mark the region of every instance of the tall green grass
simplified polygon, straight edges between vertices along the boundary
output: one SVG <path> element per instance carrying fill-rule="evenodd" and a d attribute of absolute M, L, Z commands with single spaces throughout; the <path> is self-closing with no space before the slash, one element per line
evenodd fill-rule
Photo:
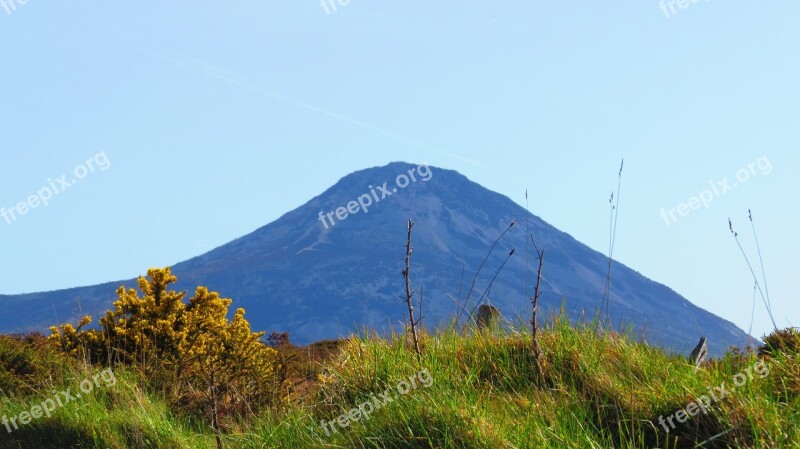
<path fill-rule="evenodd" d="M 0 422 L 0 449 L 97 448 L 185 448 L 206 447 L 211 439 L 208 429 L 181 419 L 172 414 L 165 402 L 145 392 L 140 386 L 140 377 L 135 373 L 121 369 L 113 371 L 116 382 L 107 386 L 103 381 L 88 394 L 80 393 L 80 383 L 99 374 L 103 368 L 89 366 L 53 350 L 42 341 L 30 342 L 0 336 L 0 419 L 16 417 L 23 412 L 30 412 L 32 408 L 67 391 L 75 398 L 59 407 L 48 417 L 44 415 L 22 426 L 17 419 L 17 429 L 10 423 L 11 432 Z"/>
<path fill-rule="evenodd" d="M 540 378 L 534 365 L 531 339 L 527 332 L 461 334 L 451 331 L 421 337 L 422 361 L 418 362 L 402 334 L 386 340 L 373 337 L 353 337 L 342 343 L 340 354 L 321 368 L 319 391 L 303 401 L 249 420 L 230 420 L 223 441 L 227 448 L 584 448 L 800 448 L 800 364 L 794 351 L 775 351 L 764 357 L 770 372 L 764 379 L 757 376 L 732 390 L 734 376 L 757 363 L 758 355 L 733 351 L 696 372 L 685 359 L 614 333 L 595 334 L 589 326 L 573 326 L 558 318 L 539 333 L 543 364 Z M 214 448 L 212 433 L 206 426 L 177 417 L 158 397 L 143 390 L 135 373 L 120 371 L 116 387 L 96 393 L 46 419 L 40 419 L 9 437 L 0 427 L 0 448 Z M 319 422 L 332 420 L 415 375 L 426 369 L 433 382 L 427 389 L 421 383 L 371 414 L 327 435 Z M 66 363 L 41 395 L 15 393 L 0 395 L 0 415 L 16 413 L 50 390 L 79 384 L 93 369 Z M 730 393 L 707 410 L 665 433 L 657 418 L 670 416 L 725 381 Z"/>
<path fill-rule="evenodd" d="M 733 352 L 698 372 L 683 358 L 631 340 L 628 336 L 609 333 L 598 336 L 589 327 L 573 327 L 558 319 L 541 334 L 544 378 L 537 377 L 530 338 L 526 332 L 509 335 L 480 334 L 466 337 L 452 332 L 424 338 L 422 364 L 417 363 L 403 336 L 389 340 L 353 338 L 347 341 L 338 360 L 330 368 L 316 402 L 294 410 L 288 424 L 279 417 L 265 419 L 252 434 L 232 438 L 232 447 L 478 448 L 603 448 L 766 447 L 800 447 L 798 389 L 800 371 L 795 354 L 781 354 L 767 361 L 770 372 L 763 380 L 759 375 L 731 391 L 734 376 L 757 363 L 756 355 Z M 327 437 L 319 422 L 333 419 L 424 368 L 428 370 L 434 380 L 433 386 L 410 391 L 371 416 Z M 658 422 L 658 416 L 668 417 L 724 382 L 731 393 L 709 407 L 707 415 L 701 413 L 666 433 Z"/>

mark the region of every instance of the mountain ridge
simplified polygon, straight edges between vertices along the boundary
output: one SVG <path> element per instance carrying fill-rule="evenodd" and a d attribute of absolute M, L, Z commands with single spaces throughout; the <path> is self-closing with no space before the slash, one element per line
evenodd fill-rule
<path fill-rule="evenodd" d="M 516 250 L 486 295 L 507 317 L 526 317 L 531 304 L 526 300 L 524 248 L 528 240 L 523 230 L 527 222 L 538 246 L 546 250 L 541 304 L 545 315 L 557 312 L 563 303 L 572 318 L 589 315 L 600 305 L 609 259 L 527 211 L 506 196 L 488 190 L 455 171 L 400 162 L 385 165 L 352 172 L 309 201 L 256 230 L 202 254 L 173 265 L 179 288 L 192 292 L 196 285 L 204 285 L 234 300 L 234 307 L 245 307 L 254 329 L 289 332 L 293 340 L 301 343 L 337 337 L 363 328 L 385 332 L 403 321 L 401 268 L 407 218 L 414 220 L 414 250 L 411 261 L 411 278 L 417 291 L 425 285 L 424 322 L 429 327 L 446 325 L 457 313 L 457 304 L 446 295 L 458 296 L 459 284 L 464 291 L 495 239 L 514 221 L 518 223 L 497 245 L 478 279 L 473 300 L 483 295 L 489 281 L 512 248 Z M 750 337 L 732 323 L 699 308 L 673 290 L 616 261 L 612 265 L 611 316 L 614 324 L 634 324 L 646 341 L 680 351 L 690 351 L 702 333 L 708 337 L 712 354 L 720 354 L 730 345 L 745 345 Z M 45 329 L 53 320 L 74 321 L 87 312 L 94 316 L 111 307 L 118 286 L 135 287 L 135 279 L 47 292 L 0 296 L 0 331 L 15 332 Z M 25 319 L 6 318 L 13 311 L 36 302 L 37 306 Z M 350 207 L 348 213 L 335 214 L 360 199 L 366 204 L 366 194 L 373 199 L 369 208 Z M 325 225 L 319 218 L 333 212 L 337 223 Z M 398 183 L 404 173 L 409 182 L 403 187 Z M 415 181 L 409 174 L 415 169 Z"/>

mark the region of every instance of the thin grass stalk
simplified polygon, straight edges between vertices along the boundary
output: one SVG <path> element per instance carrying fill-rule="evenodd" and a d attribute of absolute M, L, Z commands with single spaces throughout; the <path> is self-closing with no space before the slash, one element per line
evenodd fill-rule
<path fill-rule="evenodd" d="M 419 309 L 418 313 L 419 317 L 417 320 L 418 325 L 422 320 L 424 317 L 423 312 L 423 308 L 424 288 L 424 284 L 421 288 L 420 292 Z"/>
<path fill-rule="evenodd" d="M 619 203 L 621 186 L 621 177 L 624 165 L 624 159 L 622 159 L 618 175 L 618 182 L 616 200 L 616 204 L 611 206 L 610 217 L 610 238 L 608 263 L 606 283 L 599 313 L 598 315 L 602 314 L 604 305 L 606 309 L 606 320 L 610 322 L 610 315 L 609 311 L 610 305 L 610 296 L 611 274 L 613 258 L 613 252 L 615 244 L 616 232 L 618 220 Z M 611 204 L 614 200 L 614 192 L 612 192 L 609 202 Z M 599 325 L 599 318 L 596 325 Z"/>
<path fill-rule="evenodd" d="M 738 233 L 733 230 L 732 225 L 730 218 L 729 219 L 729 228 L 732 235 L 733 235 L 739 249 L 745 260 L 753 278 L 769 316 L 772 323 L 775 331 L 779 329 L 778 328 L 771 310 L 767 302 L 758 280 L 750 262 L 738 238 Z"/>
<path fill-rule="evenodd" d="M 612 191 L 610 195 L 609 201 L 609 233 L 608 256 L 608 260 L 607 277 L 600 309 L 601 313 L 605 305 L 606 299 L 609 293 L 609 280 L 612 264 L 613 240 L 613 222 L 614 206 L 613 202 L 614 198 L 614 191 Z"/>
<path fill-rule="evenodd" d="M 757 290 L 757 284 L 754 284 L 753 291 L 753 297 L 751 313 L 751 321 L 749 327 L 748 334 L 749 338 L 752 334 L 752 330 L 754 322 L 755 306 L 756 302 Z"/>
<path fill-rule="evenodd" d="M 525 246 L 525 298 L 529 298 L 529 251 L 527 243 Z M 528 191 L 526 188 L 525 192 L 526 208 L 526 219 L 525 236 L 530 235 L 529 230 L 529 214 L 530 216 L 529 208 L 528 195 Z"/>
<path fill-rule="evenodd" d="M 500 240 L 516 223 L 515 221 L 512 221 L 510 225 L 506 228 L 494 242 L 491 247 L 489 251 L 481 263 L 474 277 L 470 288 L 467 296 L 464 302 L 465 308 L 469 306 L 469 301 L 471 294 L 473 290 L 478 277 L 485 263 L 488 259 L 492 253 L 497 244 Z M 460 311 L 458 316 L 456 322 L 460 321 L 461 314 L 462 314 L 464 310 Z"/>
<path fill-rule="evenodd" d="M 474 310 L 479 307 L 483 299 L 483 298 L 487 296 L 493 284 L 500 272 L 504 267 L 511 256 L 515 253 L 515 249 L 512 249 L 504 261 L 498 269 L 490 282 L 487 288 L 479 299 L 476 304 L 471 311 L 470 315 L 472 318 Z"/>
<path fill-rule="evenodd" d="M 762 276 L 762 280 L 764 284 L 764 288 L 766 295 L 767 304 L 770 312 L 770 314 L 772 310 L 771 305 L 771 300 L 768 289 L 767 281 L 765 276 L 765 272 L 763 260 L 759 242 L 755 228 L 751 210 L 748 208 L 748 214 L 756 245 L 759 258 L 760 265 Z"/>

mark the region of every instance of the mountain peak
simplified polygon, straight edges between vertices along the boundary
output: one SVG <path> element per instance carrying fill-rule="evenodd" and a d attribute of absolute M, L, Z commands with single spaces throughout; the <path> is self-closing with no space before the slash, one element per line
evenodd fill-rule
<path fill-rule="evenodd" d="M 447 325 L 457 314 L 468 286 L 496 239 L 514 221 L 526 223 L 538 246 L 546 251 L 541 298 L 542 317 L 556 312 L 563 306 L 570 317 L 593 316 L 602 299 L 608 261 L 606 256 L 594 251 L 520 207 L 509 198 L 478 185 L 456 171 L 406 162 L 396 162 L 353 172 L 311 200 L 264 227 L 209 252 L 173 266 L 180 288 L 189 289 L 202 284 L 234 300 L 235 306 L 246 308 L 254 329 L 289 332 L 295 342 L 303 343 L 345 335 L 365 327 L 383 332 L 404 320 L 403 305 L 398 296 L 403 292 L 402 261 L 407 219 L 415 221 L 411 267 L 412 281 L 417 292 L 424 288 L 424 325 L 431 327 Z M 711 354 L 719 354 L 730 345 L 745 345 L 749 337 L 733 324 L 697 307 L 665 286 L 648 279 L 615 261 L 609 313 L 614 324 L 634 324 L 649 342 L 682 351 L 690 351 L 701 334 L 708 337 Z M 500 239 L 477 278 L 471 302 L 481 299 L 499 308 L 506 317 L 523 322 L 529 314 L 531 292 L 525 290 L 533 276 L 525 262 L 525 251 L 532 251 L 524 226 L 516 226 Z M 78 317 L 72 310 L 78 296 L 84 311 L 97 315 L 111 306 L 114 291 L 120 282 L 70 290 L 5 297 L 0 306 L 8 313 L 0 314 L 0 332 L 41 330 L 52 324 L 53 304 L 62 319 Z M 34 305 L 27 309 L 38 311 L 21 318 L 10 314 L 23 302 Z M 136 286 L 132 281 L 122 281 L 126 286 Z"/>

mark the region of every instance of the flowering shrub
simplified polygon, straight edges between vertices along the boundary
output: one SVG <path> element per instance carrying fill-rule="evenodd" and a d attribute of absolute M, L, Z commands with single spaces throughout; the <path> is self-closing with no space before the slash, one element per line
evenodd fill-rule
<path fill-rule="evenodd" d="M 113 304 L 114 310 L 108 311 L 99 321 L 99 328 L 84 330 L 93 320 L 87 315 L 74 327 L 70 324 L 52 327 L 49 339 L 67 353 L 96 363 L 131 366 L 142 372 L 150 385 L 168 394 L 173 403 L 183 410 L 202 415 L 211 414 L 212 420 L 229 415 L 241 415 L 272 403 L 280 386 L 276 376 L 277 352 L 260 341 L 264 333 L 252 333 L 243 308 L 237 309 L 232 319 L 228 320 L 227 315 L 231 301 L 204 287 L 197 287 L 193 296 L 185 303 L 186 292 L 172 291 L 169 286 L 177 281 L 169 268 L 148 270 L 147 277 L 138 277 L 138 290 L 121 287 L 116 291 L 118 298 Z"/>

